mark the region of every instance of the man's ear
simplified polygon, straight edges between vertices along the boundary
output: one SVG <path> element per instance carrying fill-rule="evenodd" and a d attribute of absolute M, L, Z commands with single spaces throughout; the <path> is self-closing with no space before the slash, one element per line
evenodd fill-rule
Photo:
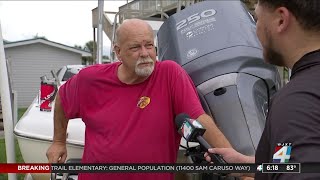
<path fill-rule="evenodd" d="M 281 33 L 287 30 L 290 25 L 290 24 L 294 17 L 290 11 L 286 8 L 284 7 L 280 7 L 275 10 L 277 18 L 276 24 L 277 26 L 277 32 L 280 33 Z"/>
<path fill-rule="evenodd" d="M 116 54 L 118 60 L 121 61 L 120 48 L 116 43 L 113 48 L 113 49 Z"/>

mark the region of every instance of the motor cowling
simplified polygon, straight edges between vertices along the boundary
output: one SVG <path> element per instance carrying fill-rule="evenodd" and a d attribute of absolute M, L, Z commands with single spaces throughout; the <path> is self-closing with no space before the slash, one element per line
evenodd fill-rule
<path fill-rule="evenodd" d="M 262 49 L 255 32 L 256 26 L 252 17 L 240 1 L 204 1 L 188 7 L 172 16 L 164 22 L 157 34 L 158 44 L 158 56 L 160 61 L 169 60 L 173 60 L 182 66 L 190 76 L 196 87 L 203 107 L 207 114 L 211 115 L 221 130 L 231 143 L 236 150 L 247 155 L 254 155 L 263 130 L 271 98 L 280 87 L 280 77 L 276 67 L 265 63 L 262 56 Z"/>

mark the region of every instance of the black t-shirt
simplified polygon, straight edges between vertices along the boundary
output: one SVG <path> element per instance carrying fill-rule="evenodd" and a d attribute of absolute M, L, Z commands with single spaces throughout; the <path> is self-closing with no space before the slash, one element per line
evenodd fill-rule
<path fill-rule="evenodd" d="M 267 118 L 265 128 L 260 140 L 256 153 L 256 163 L 271 163 L 277 161 L 293 163 L 296 162 L 320 162 L 320 50 L 312 52 L 305 55 L 293 66 L 291 79 L 289 83 L 278 92 L 273 99 L 270 108 Z M 319 173 L 289 174 L 270 174 L 256 173 L 255 179 L 260 180 L 268 179 L 269 180 L 303 180 L 320 179 L 320 171 Z"/>

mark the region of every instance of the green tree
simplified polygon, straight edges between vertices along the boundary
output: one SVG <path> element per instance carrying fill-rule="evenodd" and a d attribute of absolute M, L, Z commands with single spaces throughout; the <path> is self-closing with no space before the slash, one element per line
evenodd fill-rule
<path fill-rule="evenodd" d="M 48 40 L 45 36 L 39 36 L 38 33 L 32 37 L 35 39 L 36 39 L 40 38 Z"/>
<path fill-rule="evenodd" d="M 74 45 L 75 48 L 87 51 L 91 53 L 92 55 L 93 56 L 86 57 L 82 57 L 82 64 L 93 64 L 95 63 L 96 51 L 97 46 L 95 42 L 94 44 L 94 41 L 90 40 L 92 41 L 88 41 L 83 47 L 79 45 Z M 109 56 L 103 55 L 102 59 L 109 59 Z"/>
<path fill-rule="evenodd" d="M 240 0 L 244 3 L 245 3 L 250 13 L 255 17 L 254 8 L 255 10 L 255 5 L 256 5 L 258 0 Z"/>
<path fill-rule="evenodd" d="M 78 45 L 74 45 L 74 47 L 78 49 L 83 50 L 82 46 Z"/>
<path fill-rule="evenodd" d="M 93 56 L 82 57 L 82 64 L 94 64 L 94 59 L 95 55 L 94 50 L 95 52 L 96 44 L 93 42 L 95 41 L 90 40 L 92 41 L 89 41 L 86 43 L 85 44 L 83 47 L 79 45 L 74 45 L 75 48 L 87 51 L 91 53 L 92 55 Z"/>
<path fill-rule="evenodd" d="M 90 41 L 89 41 L 85 44 L 84 49 L 92 53 L 93 55 L 95 48 L 96 50 L 96 42 L 95 44 L 92 40 Z"/>

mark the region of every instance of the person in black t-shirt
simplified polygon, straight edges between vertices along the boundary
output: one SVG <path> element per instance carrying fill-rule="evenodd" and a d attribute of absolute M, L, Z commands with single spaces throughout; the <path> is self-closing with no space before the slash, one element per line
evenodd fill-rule
<path fill-rule="evenodd" d="M 246 156 L 231 148 L 214 148 L 209 150 L 210 153 L 216 153 L 222 155 L 225 160 L 230 163 L 281 163 L 286 162 L 293 163 L 297 162 L 302 163 L 311 163 L 315 162 L 320 163 L 320 59 L 320 0 L 258 0 L 255 12 L 257 16 L 257 27 L 256 32 L 263 48 L 263 54 L 265 61 L 271 64 L 288 67 L 292 70 L 290 82 L 278 92 L 272 100 L 266 122 L 265 128 L 256 151 L 255 157 Z M 320 172 L 318 173 L 290 174 L 266 174 L 262 173 L 250 174 L 246 174 L 260 180 L 266 179 L 271 180 L 320 179 Z M 205 156 L 208 161 L 212 161 L 206 152 Z"/>

